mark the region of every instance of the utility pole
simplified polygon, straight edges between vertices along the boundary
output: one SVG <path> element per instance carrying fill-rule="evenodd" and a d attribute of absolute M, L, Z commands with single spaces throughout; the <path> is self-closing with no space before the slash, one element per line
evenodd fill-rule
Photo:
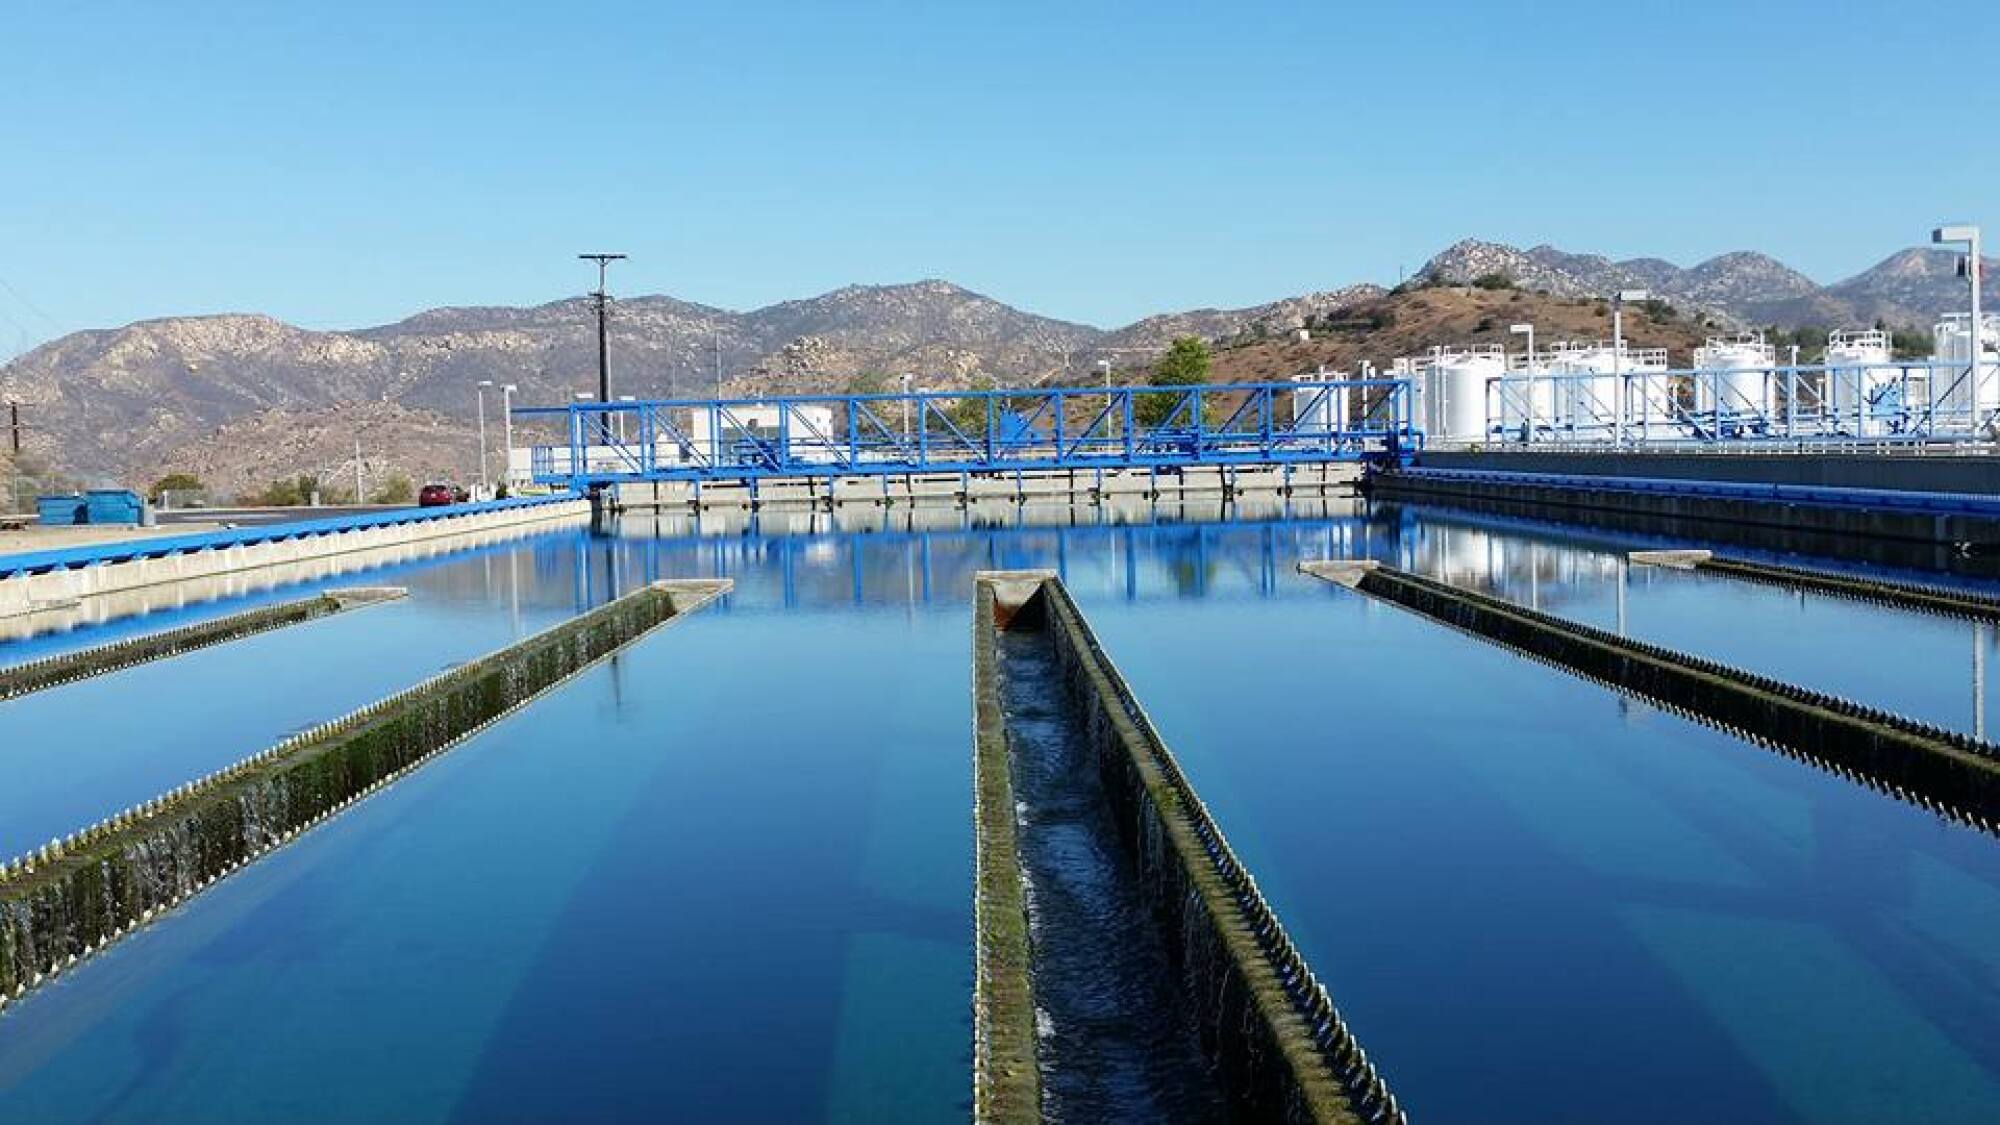
<path fill-rule="evenodd" d="M 712 328 L 713 360 L 714 397 L 719 401 L 722 397 L 723 386 L 719 334 L 719 328 Z"/>
<path fill-rule="evenodd" d="M 606 283 L 609 262 L 626 259 L 627 255 L 620 253 L 587 253 L 578 255 L 579 259 L 596 261 L 599 271 L 599 287 L 591 296 L 596 315 L 598 344 L 598 401 L 609 402 L 606 317 L 609 299 Z"/>
<path fill-rule="evenodd" d="M 12 453 L 17 459 L 21 451 L 21 437 L 20 402 L 13 400 L 8 400 L 10 439 Z"/>
<path fill-rule="evenodd" d="M 354 503 L 358 505 L 365 502 L 365 497 L 363 481 L 363 469 L 361 443 L 358 436 L 355 440 L 355 474 L 356 486 Z"/>

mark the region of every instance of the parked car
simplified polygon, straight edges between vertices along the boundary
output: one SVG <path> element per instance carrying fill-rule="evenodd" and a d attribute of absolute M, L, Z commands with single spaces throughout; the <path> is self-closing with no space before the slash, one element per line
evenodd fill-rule
<path fill-rule="evenodd" d="M 447 483 L 431 483 L 422 487 L 418 494 L 418 504 L 422 507 L 447 506 L 463 501 L 464 493 Z"/>

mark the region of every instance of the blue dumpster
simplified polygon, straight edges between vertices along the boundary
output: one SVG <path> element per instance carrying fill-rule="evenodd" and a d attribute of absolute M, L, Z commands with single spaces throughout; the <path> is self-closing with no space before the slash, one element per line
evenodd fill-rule
<path fill-rule="evenodd" d="M 89 490 L 86 494 L 86 517 L 89 524 L 120 524 L 135 525 L 142 522 L 144 509 L 142 499 L 133 491 L 118 489 Z"/>
<path fill-rule="evenodd" d="M 59 494 L 37 497 L 38 520 L 44 526 L 70 526 L 86 522 L 86 501 L 80 494 Z"/>

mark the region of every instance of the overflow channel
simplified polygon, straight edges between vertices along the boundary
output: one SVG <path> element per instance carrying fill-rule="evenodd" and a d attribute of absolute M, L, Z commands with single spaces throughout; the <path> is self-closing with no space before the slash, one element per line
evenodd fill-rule
<path fill-rule="evenodd" d="M 1301 562 L 1300 571 L 1361 592 L 1576 675 L 1646 699 L 1670 711 L 1714 725 L 1942 815 L 1994 832 L 2000 817 L 2000 749 L 1981 740 L 1798 686 L 1565 620 L 1485 594 L 1366 561 Z"/>
<path fill-rule="evenodd" d="M 975 1118 L 984 1121 L 1129 1119 L 1401 1122 L 1403 1113 L 1058 579 L 1050 572 L 982 572 L 975 583 L 974 629 L 976 889 Z"/>
<path fill-rule="evenodd" d="M 640 637 L 718 599 L 731 585 L 727 579 L 656 582 L 490 655 L 466 664 L 95 824 L 0 867 L 0 1005 L 95 953 L 151 919 L 399 777 Z"/>
<path fill-rule="evenodd" d="M 185 626 L 139 636 L 0 669 L 0 701 L 242 638 L 250 635 L 322 618 L 348 609 L 364 607 L 404 597 L 408 591 L 398 587 L 359 587 L 325 591 L 313 596 L 231 614 Z"/>

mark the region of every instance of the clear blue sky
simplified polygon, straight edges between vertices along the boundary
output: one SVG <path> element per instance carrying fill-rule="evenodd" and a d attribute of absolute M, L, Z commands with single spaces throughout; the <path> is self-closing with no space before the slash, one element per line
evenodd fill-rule
<path fill-rule="evenodd" d="M 854 283 L 943 277 L 1045 314 L 1110 325 L 1169 308 L 1244 304 L 1360 280 L 1388 281 L 1462 235 L 1691 262 L 1733 248 L 1767 249 L 1825 282 L 1863 268 L 1949 217 L 1983 221 L 2000 236 L 2000 3 L 1733 3 L 1042 4 L 520 4 L 380 4 L 10 3 L 0 7 L 0 355 L 62 331 L 169 314 L 258 310 L 312 327 L 362 327 L 438 304 L 537 303 L 588 288 L 578 250 L 626 250 L 613 287 L 745 308 Z M 1982 57 L 1976 70 L 1937 45 L 1938 34 Z"/>

